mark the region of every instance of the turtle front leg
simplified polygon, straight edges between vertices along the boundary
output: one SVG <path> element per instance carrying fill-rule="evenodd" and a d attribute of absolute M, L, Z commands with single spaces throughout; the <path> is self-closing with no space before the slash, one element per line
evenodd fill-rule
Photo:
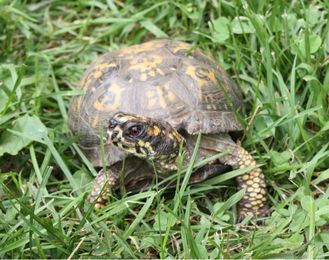
<path fill-rule="evenodd" d="M 109 200 L 113 186 L 114 188 L 118 182 L 120 174 L 114 169 L 109 168 L 106 173 L 105 171 L 104 173 L 104 169 L 100 170 L 98 174 L 93 182 L 93 187 L 91 192 L 89 196 L 88 195 L 88 200 L 90 203 L 94 203 L 96 199 L 95 208 L 103 208 L 109 201 Z"/>
<path fill-rule="evenodd" d="M 270 212 L 269 208 L 267 204 L 267 193 L 265 181 L 265 177 L 262 171 L 259 167 L 254 167 L 251 171 L 244 174 L 238 177 L 237 178 L 238 187 L 245 190 L 245 193 L 242 199 L 238 204 L 239 212 L 239 218 L 242 219 L 248 215 L 251 215 L 261 217 L 268 215 Z M 229 160 L 233 167 L 237 169 L 244 168 L 250 166 L 256 166 L 256 162 L 253 158 L 250 153 L 243 148 L 237 145 L 236 152 Z"/>
<path fill-rule="evenodd" d="M 201 145 L 201 151 L 205 150 L 209 151 L 229 153 L 219 159 L 221 164 L 228 165 L 235 169 L 241 169 L 250 166 L 254 167 L 252 170 L 242 175 L 237 178 L 238 187 L 245 190 L 245 193 L 238 205 L 239 215 L 239 219 L 243 219 L 245 216 L 250 215 L 257 217 L 262 217 L 268 215 L 270 211 L 267 202 L 267 194 L 264 174 L 260 168 L 256 166 L 256 162 L 248 151 L 247 151 L 239 145 L 234 142 L 228 134 L 222 133 L 224 134 L 210 135 L 206 135 L 202 136 Z"/>

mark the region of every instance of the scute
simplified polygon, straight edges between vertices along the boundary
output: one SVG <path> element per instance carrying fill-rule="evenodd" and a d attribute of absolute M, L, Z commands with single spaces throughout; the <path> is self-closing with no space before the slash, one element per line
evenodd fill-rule
<path fill-rule="evenodd" d="M 186 43 L 168 40 L 157 40 L 122 49 L 102 55 L 89 67 L 80 83 L 79 88 L 85 89 L 86 95 L 74 97 L 70 106 L 69 115 L 69 124 L 74 132 L 83 135 L 80 143 L 95 165 L 100 165 L 99 136 L 100 130 L 105 129 L 109 119 L 116 112 L 132 113 L 157 119 L 163 119 L 178 129 L 184 129 L 191 134 L 195 134 L 200 131 L 204 133 L 217 133 L 243 130 L 237 120 L 233 111 L 240 111 L 241 95 L 228 75 L 210 56 Z M 106 159 L 106 163 L 110 165 L 122 159 L 125 155 L 113 146 L 107 145 L 106 150 L 111 151 Z"/>

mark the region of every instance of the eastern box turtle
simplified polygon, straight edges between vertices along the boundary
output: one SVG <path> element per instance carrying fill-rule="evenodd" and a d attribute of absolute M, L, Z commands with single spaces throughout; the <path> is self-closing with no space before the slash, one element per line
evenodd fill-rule
<path fill-rule="evenodd" d="M 243 129 L 237 119 L 234 111 L 241 110 L 242 101 L 241 94 L 223 68 L 218 65 L 212 57 L 186 43 L 169 40 L 155 40 L 104 54 L 97 59 L 87 70 L 78 88 L 85 89 L 85 95 L 74 97 L 69 108 L 69 125 L 74 133 L 82 136 L 80 144 L 88 157 L 95 166 L 102 166 L 100 142 L 101 131 L 106 137 L 103 156 L 107 167 L 106 174 L 102 169 L 94 181 L 94 188 L 89 198 L 92 202 L 97 199 L 96 207 L 101 207 L 108 199 L 108 192 L 119 185 L 119 178 L 123 173 L 125 181 L 131 189 L 139 189 L 151 182 L 156 173 L 163 178 L 176 171 L 176 159 L 181 147 L 185 150 L 186 164 L 193 151 L 199 131 L 203 134 L 199 148 L 197 160 L 201 160 L 222 152 L 227 152 L 224 156 L 196 171 L 191 178 L 191 183 L 203 180 L 216 172 L 222 172 L 225 166 L 234 169 L 252 166 L 253 170 L 237 177 L 238 188 L 245 189 L 245 195 L 239 203 L 239 212 L 241 217 L 250 214 L 260 217 L 268 213 L 266 202 L 266 187 L 262 170 L 256 166 L 256 162 L 249 153 L 231 139 L 232 133 L 242 133 Z"/>

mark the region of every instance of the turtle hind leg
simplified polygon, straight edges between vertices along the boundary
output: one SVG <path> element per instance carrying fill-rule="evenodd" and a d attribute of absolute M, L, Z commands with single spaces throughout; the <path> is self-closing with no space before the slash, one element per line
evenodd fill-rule
<path fill-rule="evenodd" d="M 101 169 L 92 184 L 92 190 L 89 196 L 88 197 L 88 201 L 91 203 L 95 203 L 95 208 L 102 208 L 106 206 L 106 205 L 109 201 L 113 186 L 114 188 L 118 182 L 119 176 L 118 172 L 112 169 L 108 169 L 106 173 L 105 174 L 104 169 Z"/>

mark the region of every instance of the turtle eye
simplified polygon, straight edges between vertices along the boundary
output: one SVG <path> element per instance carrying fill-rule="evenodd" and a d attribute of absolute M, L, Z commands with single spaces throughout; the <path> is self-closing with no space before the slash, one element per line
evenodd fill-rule
<path fill-rule="evenodd" d="M 144 128 L 142 127 L 144 126 L 139 125 L 135 125 L 126 130 L 126 136 L 135 138 L 140 136 L 142 133 Z"/>

